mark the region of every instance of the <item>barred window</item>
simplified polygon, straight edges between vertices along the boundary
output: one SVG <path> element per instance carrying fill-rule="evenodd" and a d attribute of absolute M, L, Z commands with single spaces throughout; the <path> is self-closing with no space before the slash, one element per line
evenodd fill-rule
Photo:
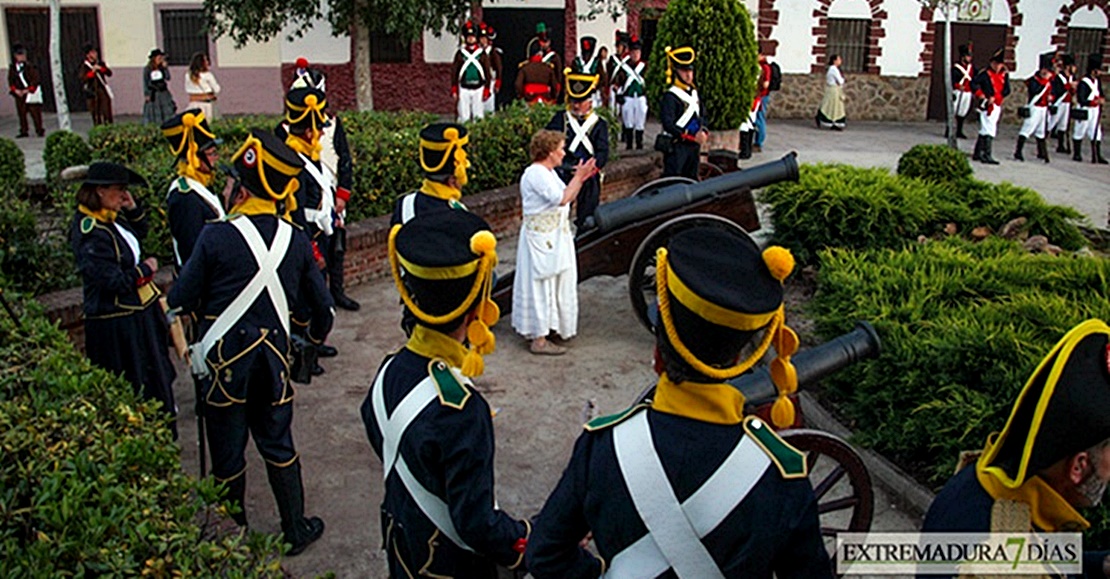
<path fill-rule="evenodd" d="M 870 19 L 845 18 L 827 18 L 827 55 L 840 55 L 842 59 L 841 72 L 866 72 L 867 68 L 869 48 L 869 36 L 871 23 Z"/>
<path fill-rule="evenodd" d="M 403 41 L 399 36 L 381 33 L 373 33 L 371 36 L 371 62 L 376 63 L 411 63 L 411 43 Z"/>
<path fill-rule="evenodd" d="M 1068 32 L 1067 52 L 1074 55 L 1079 75 L 1085 75 L 1087 71 L 1087 59 L 1089 54 L 1101 54 L 1103 49 L 1105 29 L 1069 27 Z"/>
<path fill-rule="evenodd" d="M 163 42 L 163 49 L 167 54 L 167 63 L 176 66 L 187 66 L 193 54 L 197 52 L 209 53 L 209 42 L 208 33 L 203 11 L 199 9 L 174 9 L 160 11 L 161 18 Z"/>

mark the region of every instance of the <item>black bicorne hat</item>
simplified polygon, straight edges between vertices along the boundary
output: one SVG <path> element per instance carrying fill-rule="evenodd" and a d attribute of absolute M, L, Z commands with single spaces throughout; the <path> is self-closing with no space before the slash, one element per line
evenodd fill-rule
<path fill-rule="evenodd" d="M 146 187 L 148 182 L 140 175 L 122 164 L 108 162 L 93 162 L 88 166 L 87 173 L 83 182 L 86 185 L 130 185 Z"/>
<path fill-rule="evenodd" d="M 257 197 L 278 201 L 286 200 L 299 186 L 299 176 L 305 164 L 299 155 L 272 133 L 258 129 L 252 129 L 251 133 L 232 158 L 233 168 L 232 174 L 242 186 Z"/>
<path fill-rule="evenodd" d="M 12 46 L 12 54 L 26 54 L 27 51 L 24 45 L 17 43 Z"/>

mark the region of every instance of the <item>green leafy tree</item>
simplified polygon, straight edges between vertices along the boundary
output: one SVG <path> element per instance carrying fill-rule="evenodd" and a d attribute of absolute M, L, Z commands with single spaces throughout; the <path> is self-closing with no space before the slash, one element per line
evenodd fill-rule
<path fill-rule="evenodd" d="M 668 5 L 659 24 L 646 76 L 649 102 L 656 106 L 667 88 L 665 47 L 691 46 L 696 50 L 695 81 L 702 104 L 706 111 L 709 128 L 715 130 L 735 130 L 746 119 L 755 95 L 759 76 L 758 47 L 751 16 L 740 0 L 672 0 Z"/>
<path fill-rule="evenodd" d="M 461 19 L 474 7 L 472 0 L 325 0 L 225 0 L 204 0 L 204 8 L 210 29 L 216 36 L 227 35 L 239 47 L 251 41 L 264 42 L 276 37 L 288 27 L 291 38 L 301 37 L 316 22 L 326 16 L 335 36 L 352 35 L 355 41 L 354 55 L 357 102 L 361 110 L 373 109 L 370 70 L 370 39 L 372 34 L 391 34 L 408 41 L 418 40 L 425 30 L 456 32 Z"/>

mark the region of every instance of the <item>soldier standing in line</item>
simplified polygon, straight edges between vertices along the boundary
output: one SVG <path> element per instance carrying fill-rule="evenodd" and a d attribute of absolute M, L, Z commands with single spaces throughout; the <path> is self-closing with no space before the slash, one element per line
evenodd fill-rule
<path fill-rule="evenodd" d="M 697 180 L 701 146 L 708 140 L 708 130 L 705 123 L 702 109 L 694 83 L 694 67 L 695 53 L 692 47 L 682 47 L 672 50 L 669 46 L 665 50 L 668 66 L 667 79 L 670 86 L 661 99 L 660 118 L 663 132 L 670 137 L 669 150 L 664 152 L 664 165 L 663 176 L 683 176 Z"/>
<path fill-rule="evenodd" d="M 629 34 L 618 30 L 616 31 L 614 53 L 610 58 L 607 64 L 608 75 L 610 80 L 609 101 L 609 107 L 619 118 L 621 114 L 618 97 L 620 93 L 621 86 L 616 83 L 616 76 L 629 59 L 629 52 L 628 47 L 630 40 Z"/>
<path fill-rule="evenodd" d="M 613 84 L 619 90 L 617 101 L 620 105 L 623 129 L 622 138 L 627 150 L 631 150 L 634 145 L 638 150 L 643 148 L 643 136 L 648 108 L 644 78 L 646 63 L 641 60 L 642 43 L 634 35 L 629 42 L 629 54 L 627 59 L 622 59 Z"/>
<path fill-rule="evenodd" d="M 496 109 L 496 100 L 502 86 L 503 64 L 503 51 L 492 44 L 497 35 L 493 27 L 483 23 L 480 31 L 479 42 L 488 57 L 491 74 L 491 95 L 483 101 L 485 114 L 492 114 Z"/>
<path fill-rule="evenodd" d="M 555 98 L 560 99 L 563 81 L 564 62 L 560 55 L 553 50 L 551 39 L 548 34 L 545 23 L 537 23 L 536 30 L 536 36 L 534 40 L 541 47 L 542 61 L 550 66 L 555 73 Z"/>
<path fill-rule="evenodd" d="M 604 65 L 604 60 L 597 46 L 597 39 L 592 36 L 583 36 L 580 40 L 580 53 L 572 62 L 570 70 L 575 73 L 598 76 L 598 88 L 607 86 L 609 81 Z M 602 103 L 601 90 L 594 90 L 592 94 L 593 108 L 601 107 Z"/>
<path fill-rule="evenodd" d="M 167 300 L 172 310 L 198 313 L 200 341 L 190 348 L 192 371 L 201 381 L 213 476 L 228 487 L 228 500 L 243 506 L 246 488 L 244 452 L 250 435 L 264 460 L 268 477 L 278 508 L 285 542 L 292 546 L 287 555 L 297 555 L 324 533 L 324 523 L 319 517 L 305 517 L 301 465 L 291 434 L 294 392 L 289 382 L 290 303 L 304 298 L 312 315 L 307 335 L 313 343 L 322 343 L 333 322 L 332 303 L 305 233 L 279 216 L 278 203 L 289 201 L 297 187 L 304 161 L 273 134 L 254 130 L 233 158 L 233 178 L 226 190 L 229 217 L 205 227 Z M 231 516 L 241 526 L 247 526 L 246 512 L 241 510 Z"/>
<path fill-rule="evenodd" d="M 519 64 L 519 68 L 515 83 L 516 92 L 518 97 L 530 105 L 539 104 L 551 104 L 555 103 L 558 90 L 558 78 L 551 65 L 543 61 L 542 47 L 538 43 L 534 42 L 529 45 L 529 58 Z"/>
<path fill-rule="evenodd" d="M 167 216 L 174 249 L 176 272 L 180 271 L 189 258 L 205 224 L 223 218 L 225 214 L 223 203 L 208 187 L 213 179 L 218 159 L 218 147 L 221 142 L 210 129 L 203 113 L 198 109 L 191 109 L 177 115 L 163 123 L 161 130 L 176 158 L 177 177 L 172 180 L 167 193 Z"/>
<path fill-rule="evenodd" d="M 583 229 L 586 218 L 592 216 L 599 205 L 602 175 L 600 171 L 606 164 L 609 156 L 608 123 L 593 110 L 599 76 L 595 74 L 579 73 L 568 69 L 566 74 L 567 110 L 556 113 L 545 128 L 565 134 L 565 155 L 562 166 L 555 169 L 563 181 L 569 183 L 578 164 L 592 158 L 596 160 L 598 172 L 584 182 L 576 198 L 576 228 Z"/>
<path fill-rule="evenodd" d="M 993 141 L 995 137 L 1004 99 L 1011 91 L 1008 72 L 1004 64 L 1004 51 L 1001 47 L 991 56 L 988 68 L 982 70 L 972 81 L 972 89 L 976 98 L 980 99 L 979 109 L 980 125 L 978 138 L 972 158 L 983 163 L 995 165 L 1000 163 L 992 157 Z"/>
<path fill-rule="evenodd" d="M 467 21 L 462 28 L 464 43 L 455 53 L 452 71 L 452 95 L 457 104 L 457 118 L 459 123 L 482 118 L 485 112 L 484 101 L 491 96 L 490 83 L 491 76 L 490 65 L 490 57 L 483 48 L 478 45 L 479 28 L 473 21 Z"/>
<path fill-rule="evenodd" d="M 1018 136 L 1014 156 L 1015 160 L 1024 161 L 1023 150 L 1025 142 L 1029 136 L 1033 136 L 1037 143 L 1037 158 L 1049 162 L 1046 137 L 1049 118 L 1049 108 L 1053 103 L 1052 84 L 1054 76 L 1053 67 L 1053 53 L 1046 53 L 1039 56 L 1039 70 L 1026 81 L 1029 101 L 1024 109 L 1027 112 Z"/>
<path fill-rule="evenodd" d="M 490 296 L 497 259 L 496 240 L 485 221 L 466 211 L 440 211 L 418 216 L 392 228 L 387 246 L 393 276 L 402 299 L 418 323 L 404 347 L 384 360 L 360 409 L 372 451 L 383 461 L 384 499 L 381 509 L 381 532 L 391 577 L 433 576 L 442 577 L 497 578 L 497 565 L 523 571 L 523 558 L 530 531 L 529 522 L 511 517 L 496 506 L 494 483 L 494 433 L 490 407 L 470 378 L 481 375 L 484 368 L 483 355 L 493 352 L 495 339 L 489 328 L 498 321 L 498 311 Z"/>
<path fill-rule="evenodd" d="M 1053 81 L 1052 91 L 1056 110 L 1051 116 L 1049 123 L 1052 138 L 1057 139 L 1057 153 L 1071 154 L 1071 143 L 1069 126 L 1071 107 L 1077 87 L 1075 60 L 1071 54 L 1062 54 L 1057 61 L 1058 69 Z"/>
<path fill-rule="evenodd" d="M 962 129 L 970 110 L 972 99 L 972 93 L 971 84 L 976 75 L 972 61 L 971 44 L 958 45 L 959 60 L 952 66 L 953 91 L 952 89 L 953 108 L 956 121 L 956 131 L 958 140 L 968 138 Z"/>
<path fill-rule="evenodd" d="M 1090 141 L 1092 150 L 1092 164 L 1107 164 L 1107 160 L 1102 157 L 1101 152 L 1102 131 L 1101 126 L 1101 106 L 1105 99 L 1101 94 L 1100 78 L 1101 74 L 1102 59 L 1100 54 L 1093 53 L 1088 56 L 1088 69 L 1087 74 L 1078 84 L 1076 95 L 1076 107 L 1072 114 L 1076 121 L 1073 134 L 1074 160 L 1082 161 L 1081 149 L 1082 141 L 1085 137 Z"/>

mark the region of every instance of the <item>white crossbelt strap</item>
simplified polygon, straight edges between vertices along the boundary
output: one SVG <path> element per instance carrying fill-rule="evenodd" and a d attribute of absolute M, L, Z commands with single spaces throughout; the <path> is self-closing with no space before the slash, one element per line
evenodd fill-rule
<path fill-rule="evenodd" d="M 688 93 L 680 88 L 676 85 L 672 85 L 668 90 L 679 98 L 684 103 L 686 107 L 683 113 L 678 119 L 676 123 L 679 127 L 684 128 L 697 113 L 700 107 L 697 91 L 694 89 Z"/>
<path fill-rule="evenodd" d="M 384 377 L 393 359 L 389 359 L 379 372 L 372 387 L 372 403 L 374 415 L 382 436 L 383 481 L 392 471 L 396 470 L 406 490 L 420 509 L 439 530 L 458 546 L 468 551 L 473 551 L 459 536 L 451 518 L 449 508 L 443 500 L 426 489 L 412 474 L 399 450 L 400 443 L 407 428 L 420 413 L 438 398 L 438 393 L 432 378 L 426 377 L 412 389 L 394 409 L 391 417 L 387 413 L 384 398 Z"/>
<path fill-rule="evenodd" d="M 589 61 L 583 63 L 581 58 L 576 59 L 583 65 L 581 69 L 584 73 L 589 74 L 593 74 L 593 67 L 597 57 L 597 51 L 594 52 Z"/>
<path fill-rule="evenodd" d="M 196 180 L 186 177 L 182 177 L 189 183 L 189 191 L 197 194 L 216 214 L 216 219 L 221 219 L 225 217 L 225 211 L 215 195 L 205 186 Z M 172 242 L 176 261 L 179 266 L 183 266 L 176 239 L 172 239 Z M 171 185 L 167 195 L 167 200 L 177 188 L 177 179 L 175 179 Z"/>
<path fill-rule="evenodd" d="M 416 213 L 415 205 L 417 193 L 411 193 L 406 195 L 402 198 L 401 217 L 402 224 L 408 223 L 408 222 L 415 217 Z"/>
<path fill-rule="evenodd" d="M 485 72 L 480 62 L 480 57 L 484 52 L 481 47 L 477 48 L 473 53 L 469 51 L 463 46 L 459 49 L 464 58 L 464 62 L 460 68 L 459 76 L 459 80 L 462 80 L 468 67 L 472 65 L 476 68 L 482 80 L 485 81 Z"/>
<path fill-rule="evenodd" d="M 972 65 L 963 66 L 959 64 L 956 64 L 956 68 L 961 71 L 961 75 L 962 77 L 959 83 L 962 84 L 966 82 L 970 82 L 972 79 L 971 70 L 972 72 Z"/>
<path fill-rule="evenodd" d="M 579 146 L 584 146 L 591 156 L 594 155 L 594 146 L 589 137 L 589 134 L 600 118 L 595 113 L 591 112 L 584 121 L 580 124 L 573 114 L 566 113 L 566 117 L 567 127 L 570 128 L 573 134 L 573 138 L 568 149 L 572 152 L 577 151 Z"/>
<path fill-rule="evenodd" d="M 673 568 L 679 577 L 722 577 L 721 572 L 700 540 L 714 530 L 743 500 L 771 465 L 770 459 L 750 437 L 744 436 L 714 474 L 680 506 L 677 501 L 653 445 L 647 412 L 642 412 L 614 428 L 613 437 L 615 451 L 621 472 L 637 510 L 648 531 L 646 535 L 616 555 L 604 577 L 619 578 L 655 577 Z"/>
<path fill-rule="evenodd" d="M 547 52 L 542 58 L 543 62 L 547 63 L 551 62 L 555 54 L 552 50 L 551 52 Z"/>
<path fill-rule="evenodd" d="M 306 221 L 313 223 L 326 235 L 333 235 L 334 188 L 329 171 L 323 170 L 303 154 L 298 153 L 304 162 L 305 169 L 318 184 L 321 189 L 321 202 L 317 208 L 305 208 L 305 215 Z"/>
<path fill-rule="evenodd" d="M 121 237 L 129 247 L 133 256 L 134 261 L 133 266 L 137 266 L 139 262 L 141 248 L 138 240 L 131 231 L 117 222 L 113 221 L 113 225 Z"/>
<path fill-rule="evenodd" d="M 1040 100 L 1048 91 L 1052 83 L 1048 83 L 1043 85 L 1042 89 L 1033 99 L 1029 101 L 1029 106 L 1037 106 L 1036 103 L 1040 101 Z"/>
<path fill-rule="evenodd" d="M 627 77 L 622 88 L 622 93 L 627 91 L 632 86 L 633 82 L 638 82 L 641 86 L 644 84 L 644 80 L 641 74 L 646 64 L 642 61 L 638 63 L 634 69 L 628 65 L 628 56 L 625 59 L 621 61 L 621 68 L 626 72 Z"/>
<path fill-rule="evenodd" d="M 1083 82 L 1087 84 L 1091 91 L 1088 100 L 1089 103 L 1099 96 L 1100 97 L 1099 84 L 1089 77 L 1083 78 Z M 1089 104 L 1087 108 L 1097 108 L 1097 106 Z"/>
<path fill-rule="evenodd" d="M 285 333 L 289 335 L 289 319 L 290 313 L 285 292 L 278 274 L 278 269 L 287 252 L 292 240 L 292 226 L 278 218 L 276 232 L 271 246 L 267 249 L 261 236 L 249 218 L 244 216 L 230 221 L 243 238 L 259 269 L 244 288 L 218 317 L 199 342 L 190 347 L 190 357 L 193 373 L 203 378 L 209 374 L 205 358 L 215 345 L 242 317 L 264 290 L 268 293 L 269 299 Z"/>

